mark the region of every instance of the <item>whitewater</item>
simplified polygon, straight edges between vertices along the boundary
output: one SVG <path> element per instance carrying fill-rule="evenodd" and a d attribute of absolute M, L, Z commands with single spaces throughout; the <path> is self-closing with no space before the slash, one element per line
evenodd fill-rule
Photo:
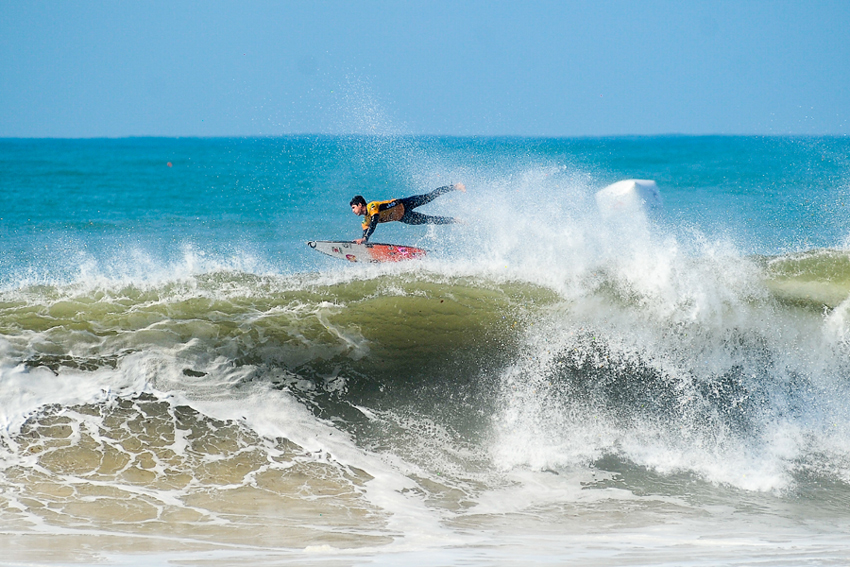
<path fill-rule="evenodd" d="M 259 565 L 797 565 L 845 565 L 850 552 L 850 182 L 850 141 L 843 137 L 640 137 L 571 139 L 294 136 L 281 138 L 0 140 L 0 488 L 0 565 L 227 565 L 247 560 Z M 440 226 L 379 225 L 373 240 L 425 247 L 426 259 L 387 265 L 355 265 L 323 256 L 306 246 L 307 240 L 350 240 L 360 236 L 360 221 L 347 206 L 355 193 L 374 201 L 407 196 L 459 181 L 467 186 L 421 208 L 422 213 L 460 217 L 463 224 Z M 596 197 L 605 187 L 625 179 L 653 180 L 661 193 L 658 202 L 611 208 Z"/>

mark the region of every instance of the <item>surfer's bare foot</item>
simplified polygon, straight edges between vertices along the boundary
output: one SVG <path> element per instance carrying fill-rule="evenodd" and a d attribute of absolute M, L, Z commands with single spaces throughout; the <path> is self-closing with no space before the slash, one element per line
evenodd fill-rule
<path fill-rule="evenodd" d="M 458 191 L 465 192 L 466 192 L 466 189 L 464 184 L 462 183 L 458 183 L 453 185 L 454 189 Z"/>

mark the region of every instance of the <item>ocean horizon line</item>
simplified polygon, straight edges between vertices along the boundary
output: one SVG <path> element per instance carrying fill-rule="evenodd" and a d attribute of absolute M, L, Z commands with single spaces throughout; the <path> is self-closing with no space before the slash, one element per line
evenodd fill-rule
<path fill-rule="evenodd" d="M 772 133 L 746 134 L 704 133 L 697 134 L 691 133 L 625 134 L 587 135 L 534 135 L 512 134 L 384 134 L 347 133 L 306 133 L 234 135 L 133 135 L 105 136 L 0 136 L 0 141 L 51 140 L 123 140 L 146 139 L 178 140 L 183 139 L 206 139 L 210 140 L 231 139 L 268 139 L 321 138 L 368 138 L 389 139 L 393 138 L 408 139 L 465 139 L 488 140 L 579 140 L 685 138 L 764 138 L 787 139 L 839 139 L 848 138 L 848 134 L 776 134 Z"/>

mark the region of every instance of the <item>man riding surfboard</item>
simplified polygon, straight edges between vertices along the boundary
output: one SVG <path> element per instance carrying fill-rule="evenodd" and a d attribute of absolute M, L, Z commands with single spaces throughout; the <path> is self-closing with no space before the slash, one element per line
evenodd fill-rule
<path fill-rule="evenodd" d="M 438 188 L 426 194 L 391 200 L 367 202 L 361 195 L 354 196 L 349 203 L 354 214 L 365 217 L 362 224 L 363 232 L 362 237 L 353 241 L 358 244 L 366 243 L 379 223 L 397 221 L 412 225 L 427 224 L 451 224 L 461 222 L 453 217 L 431 216 L 415 212 L 414 209 L 428 203 L 440 195 L 452 191 L 466 191 L 464 184 L 459 183 Z"/>

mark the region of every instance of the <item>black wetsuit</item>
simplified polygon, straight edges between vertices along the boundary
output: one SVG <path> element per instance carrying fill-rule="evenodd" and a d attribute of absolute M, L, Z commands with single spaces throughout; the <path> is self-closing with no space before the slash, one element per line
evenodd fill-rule
<path fill-rule="evenodd" d="M 363 237 L 366 241 L 372 234 L 379 223 L 395 221 L 416 225 L 425 224 L 447 224 L 458 223 L 457 219 L 451 217 L 433 216 L 417 213 L 413 209 L 428 203 L 442 194 L 455 190 L 454 184 L 438 188 L 426 194 L 385 201 L 368 203 L 366 217 L 363 223 Z"/>

